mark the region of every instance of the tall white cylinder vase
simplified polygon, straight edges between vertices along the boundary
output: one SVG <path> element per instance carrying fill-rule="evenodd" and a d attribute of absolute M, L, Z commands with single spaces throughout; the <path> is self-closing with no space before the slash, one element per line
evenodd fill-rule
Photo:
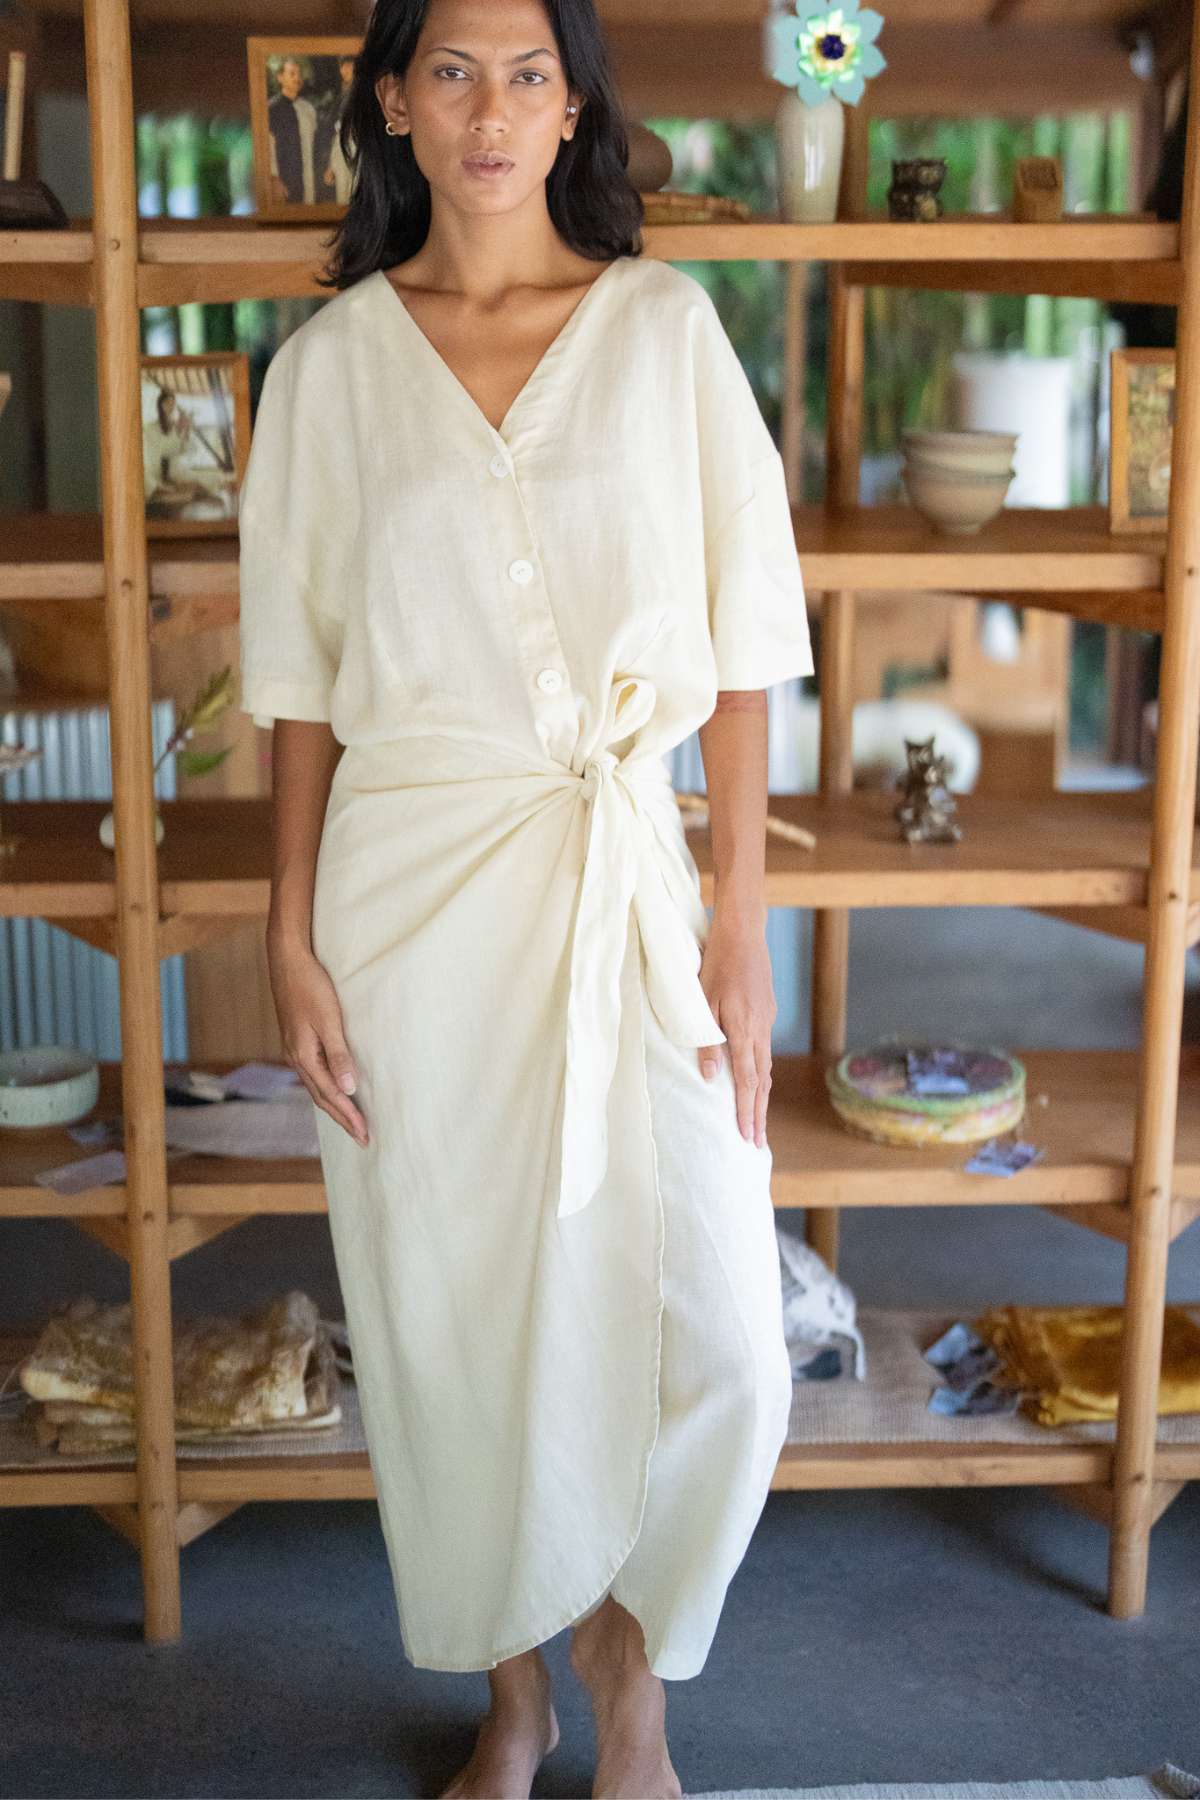
<path fill-rule="evenodd" d="M 843 104 L 831 94 L 815 105 L 803 100 L 794 89 L 786 88 L 775 112 L 774 126 L 781 219 L 790 222 L 831 222 L 836 219 L 844 140 Z"/>

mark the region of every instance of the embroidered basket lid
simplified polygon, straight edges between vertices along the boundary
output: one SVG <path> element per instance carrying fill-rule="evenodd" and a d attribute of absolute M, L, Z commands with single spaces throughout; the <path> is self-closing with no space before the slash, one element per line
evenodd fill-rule
<path fill-rule="evenodd" d="M 997 1048 L 918 1042 L 885 1044 L 844 1054 L 825 1074 L 833 1109 L 850 1129 L 883 1142 L 917 1144 L 974 1142 L 1012 1128 L 1024 1113 L 1025 1071 L 1018 1059 Z"/>

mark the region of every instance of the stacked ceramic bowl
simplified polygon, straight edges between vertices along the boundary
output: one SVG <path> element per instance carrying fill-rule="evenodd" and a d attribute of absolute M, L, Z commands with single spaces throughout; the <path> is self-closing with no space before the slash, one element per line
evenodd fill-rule
<path fill-rule="evenodd" d="M 904 484 L 913 506 L 938 529 L 956 534 L 973 533 L 1000 511 L 1014 473 L 1013 460 L 1018 434 L 974 429 L 956 430 L 931 430 L 908 428 L 902 432 Z"/>

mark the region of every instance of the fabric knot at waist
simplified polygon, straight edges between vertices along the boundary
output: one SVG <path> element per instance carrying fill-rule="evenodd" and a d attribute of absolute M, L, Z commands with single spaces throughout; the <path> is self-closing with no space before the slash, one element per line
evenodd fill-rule
<path fill-rule="evenodd" d="M 614 751 L 604 749 L 586 758 L 584 764 L 583 777 L 593 795 L 601 784 L 618 765 L 620 760 Z"/>
<path fill-rule="evenodd" d="M 590 814 L 571 949 L 558 1217 L 566 1217 L 587 1205 L 603 1181 L 608 1161 L 607 1104 L 619 1054 L 621 972 L 632 904 L 645 953 L 647 993 L 665 1033 L 674 1041 L 691 1047 L 726 1041 L 698 980 L 702 946 L 665 879 L 661 844 L 650 811 L 672 795 L 670 776 L 661 758 L 637 755 L 636 733 L 654 711 L 655 685 L 634 676 L 613 681 L 599 738 L 574 771 Z M 634 746 L 622 757 L 610 746 L 628 737 Z"/>

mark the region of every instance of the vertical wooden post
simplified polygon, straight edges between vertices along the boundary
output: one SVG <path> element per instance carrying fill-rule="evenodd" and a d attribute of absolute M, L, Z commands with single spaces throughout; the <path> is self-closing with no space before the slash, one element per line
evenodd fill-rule
<path fill-rule="evenodd" d="M 177 1526 L 177 1490 L 158 930 L 159 900 L 153 800 L 147 567 L 144 516 L 139 369 L 138 253 L 131 56 L 127 0 L 85 0 L 85 36 L 93 189 L 93 237 L 101 488 L 116 856 L 117 931 L 122 1038 L 122 1078 L 137 1446 L 137 1482 L 146 1638 L 177 1639 L 181 1631 Z"/>
<path fill-rule="evenodd" d="M 798 507 L 803 501 L 804 448 L 806 428 L 805 377 L 807 353 L 807 293 L 808 263 L 792 261 L 784 265 L 785 296 L 783 362 L 783 389 L 781 415 L 781 451 L 791 504 Z"/>
<path fill-rule="evenodd" d="M 1153 1481 L 1177 1112 L 1186 940 L 1200 714 L 1200 515 L 1193 501 L 1200 475 L 1200 32 L 1193 16 L 1190 56 L 1190 94 L 1180 232 L 1182 283 L 1178 311 L 1171 487 L 1165 562 L 1165 587 L 1142 1032 L 1134 1145 L 1116 1450 L 1114 1459 L 1108 1609 L 1114 1617 L 1133 1617 L 1144 1610 L 1154 1497 Z"/>
<path fill-rule="evenodd" d="M 858 504 L 862 433 L 864 289 L 848 284 L 844 265 L 831 262 L 828 269 L 828 346 L 826 508 L 848 509 Z M 852 783 L 853 670 L 855 595 L 848 590 L 824 593 L 820 642 L 820 745 L 819 788 L 823 797 L 850 790 Z M 814 910 L 812 963 L 811 1040 L 813 1054 L 827 1062 L 842 1051 L 845 1041 L 850 912 L 844 908 Z M 864 98 L 857 107 L 846 107 L 846 136 L 838 211 L 841 219 L 865 218 L 869 119 Z M 835 1208 L 809 1208 L 805 1218 L 805 1238 L 832 1270 L 837 1266 L 839 1213 Z"/>

